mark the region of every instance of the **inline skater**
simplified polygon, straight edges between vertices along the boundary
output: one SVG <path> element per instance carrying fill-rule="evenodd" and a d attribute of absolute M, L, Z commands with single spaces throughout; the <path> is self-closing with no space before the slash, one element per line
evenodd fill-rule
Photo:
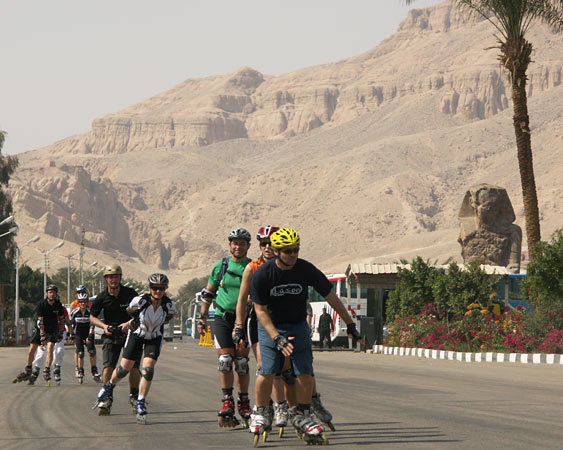
<path fill-rule="evenodd" d="M 92 305 L 90 313 L 90 321 L 93 325 L 103 329 L 103 365 L 102 382 L 107 383 L 117 365 L 121 351 L 125 343 L 125 337 L 129 329 L 130 319 L 127 309 L 132 299 L 138 295 L 135 290 L 121 284 L 122 270 L 118 264 L 111 264 L 105 267 L 103 275 L 107 285 L 106 289 L 97 295 Z M 135 363 L 129 374 L 130 394 L 128 399 L 134 409 L 139 391 L 140 374 L 139 370 L 140 358 Z M 110 395 L 104 401 L 96 404 L 99 409 L 98 415 L 109 415 L 114 396 Z M 103 321 L 98 317 L 103 314 Z"/>
<path fill-rule="evenodd" d="M 137 423 L 145 424 L 147 411 L 145 400 L 150 388 L 154 374 L 154 370 L 162 345 L 164 325 L 170 321 L 174 315 L 174 302 L 164 294 L 169 285 L 169 281 L 166 275 L 159 273 L 154 273 L 148 277 L 149 293 L 141 295 L 134 298 L 127 309 L 129 313 L 133 318 L 130 325 L 124 350 L 119 366 L 114 370 L 110 380 L 103 386 L 98 395 L 98 402 L 103 402 L 111 395 L 116 384 L 130 372 L 136 362 L 144 355 L 141 371 L 142 377 L 139 388 L 139 394 L 136 403 Z"/>
<path fill-rule="evenodd" d="M 70 306 L 69 310 L 71 315 L 74 310 L 80 306 L 78 298 L 80 294 L 88 294 L 87 289 L 84 285 L 80 285 L 75 288 L 75 299 Z M 92 362 L 92 353 L 94 357 L 94 362 L 93 366 L 96 366 L 95 355 L 96 357 L 95 338 L 95 334 L 92 339 L 87 339 L 86 343 L 89 354 Z M 75 351 L 75 377 L 79 379 L 79 372 L 78 355 Z M 92 375 L 95 381 L 99 378 L 99 382 L 101 382 L 101 375 L 97 371 L 97 366 L 96 369 L 96 373 L 92 372 Z M 87 308 L 90 310 L 93 302 L 88 298 L 87 304 Z"/>
<path fill-rule="evenodd" d="M 44 369 L 44 378 L 48 385 L 50 384 L 50 367 L 52 362 L 53 356 L 54 345 L 62 339 L 62 334 L 60 328 L 64 320 L 64 308 L 58 299 L 58 287 L 50 283 L 46 289 L 46 297 L 37 305 L 37 322 L 31 337 L 27 360 L 27 364 L 23 372 L 18 375 L 13 381 L 14 383 L 33 379 L 33 381 L 29 384 L 33 384 L 38 375 L 34 376 L 32 365 L 39 346 L 47 349 L 47 361 L 48 363 Z"/>
<path fill-rule="evenodd" d="M 231 231 L 228 238 L 229 244 L 230 256 L 216 262 L 210 274 L 207 285 L 202 292 L 201 317 L 197 325 L 198 332 L 204 335 L 210 303 L 215 299 L 215 343 L 219 360 L 219 374 L 223 397 L 221 409 L 218 414 L 218 422 L 220 427 L 235 427 L 238 422 L 235 416 L 235 410 L 233 394 L 234 377 L 233 372 L 233 360 L 237 379 L 237 385 L 244 423 L 247 427 L 250 405 L 248 396 L 249 380 L 249 348 L 245 346 L 236 346 L 232 335 L 235 324 L 237 303 L 243 272 L 250 260 L 247 256 L 251 238 L 250 234 L 245 228 L 238 228 Z"/>
<path fill-rule="evenodd" d="M 332 285 L 325 275 L 312 264 L 305 260 L 298 258 L 300 247 L 300 238 L 296 231 L 290 228 L 281 228 L 270 237 L 276 258 L 264 264 L 255 272 L 251 285 L 251 299 L 254 303 L 258 320 L 258 334 L 261 358 L 262 362 L 256 384 L 257 410 L 252 419 L 251 430 L 255 435 L 255 446 L 258 441 L 258 433 L 268 425 L 264 412 L 269 399 L 275 374 L 281 372 L 284 357 L 290 357 L 297 380 L 297 397 L 298 405 L 292 409 L 292 424 L 307 443 L 318 444 L 328 443 L 322 425 L 315 422 L 311 414 L 312 376 L 312 347 L 309 327 L 306 320 L 306 305 L 308 294 L 308 287 L 312 286 L 342 318 L 347 325 L 347 331 L 350 336 L 362 340 L 352 319 L 339 299 L 332 290 Z"/>
<path fill-rule="evenodd" d="M 60 385 L 62 379 L 61 376 L 61 371 L 64 360 L 64 346 L 67 339 L 71 339 L 71 328 L 67 309 L 63 305 L 63 318 L 59 325 L 60 333 L 60 340 L 54 345 L 53 356 L 53 360 L 55 368 L 53 372 L 53 378 L 56 383 Z M 33 373 L 29 380 L 29 384 L 34 384 L 38 376 L 41 369 L 44 365 L 46 360 L 46 349 L 40 346 L 37 350 L 33 363 Z"/>
<path fill-rule="evenodd" d="M 97 371 L 96 362 L 96 356 L 95 347 L 93 347 L 94 335 L 94 327 L 90 322 L 90 310 L 88 306 L 88 295 L 84 292 L 80 292 L 77 296 L 79 307 L 72 310 L 70 320 L 73 332 L 76 349 L 75 354 L 78 362 L 77 371 L 77 379 L 81 385 L 84 379 L 84 348 L 87 348 L 90 358 L 91 370 L 94 381 L 101 382 L 101 378 Z"/>
<path fill-rule="evenodd" d="M 244 270 L 237 303 L 235 327 L 233 331 L 233 340 L 237 345 L 244 345 L 246 340 L 250 345 L 258 365 L 256 366 L 260 367 L 260 358 L 258 342 L 256 313 L 255 312 L 252 303 L 249 299 L 249 295 L 252 278 L 255 272 L 261 265 L 275 257 L 273 250 L 271 246 L 270 237 L 279 227 L 268 225 L 259 228 L 256 236 L 259 243 L 261 255 L 257 258 L 248 263 Z M 288 404 L 285 398 L 284 387 L 281 375 L 275 377 L 273 391 L 274 402 L 270 402 L 267 411 L 271 423 L 274 420 L 274 425 L 282 428 L 287 425 Z M 242 406 L 239 401 L 239 413 L 242 416 L 241 410 Z M 283 369 L 291 371 L 290 365 Z M 280 429 L 280 438 L 283 433 L 283 429 Z"/>

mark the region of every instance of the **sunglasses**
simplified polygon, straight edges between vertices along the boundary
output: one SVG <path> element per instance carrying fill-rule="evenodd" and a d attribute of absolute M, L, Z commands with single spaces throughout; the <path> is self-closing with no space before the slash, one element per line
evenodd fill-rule
<path fill-rule="evenodd" d="M 271 246 L 271 242 L 269 241 L 260 241 L 260 247 L 262 247 Z"/>
<path fill-rule="evenodd" d="M 150 289 L 156 291 L 166 291 L 166 286 L 150 286 Z"/>
<path fill-rule="evenodd" d="M 280 251 L 285 254 L 298 254 L 299 250 L 299 247 L 294 247 L 296 248 L 286 249 L 281 249 Z"/>

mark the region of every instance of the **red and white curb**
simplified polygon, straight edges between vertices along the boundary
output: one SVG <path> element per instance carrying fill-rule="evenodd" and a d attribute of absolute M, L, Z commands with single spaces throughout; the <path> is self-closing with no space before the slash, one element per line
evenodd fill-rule
<path fill-rule="evenodd" d="M 563 355 L 557 354 L 551 354 L 535 353 L 531 354 L 511 353 L 500 353 L 488 352 L 482 353 L 462 352 L 417 348 L 395 347 L 389 347 L 381 345 L 373 345 L 373 352 L 385 355 L 404 356 L 409 356 L 421 358 L 447 360 L 465 362 L 493 362 L 502 363 L 507 362 L 511 363 L 534 364 L 556 364 L 563 365 Z"/>

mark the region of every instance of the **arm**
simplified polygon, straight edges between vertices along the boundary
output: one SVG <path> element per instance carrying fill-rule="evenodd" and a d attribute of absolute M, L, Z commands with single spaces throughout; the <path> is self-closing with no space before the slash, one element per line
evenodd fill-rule
<path fill-rule="evenodd" d="M 324 298 L 339 315 L 343 319 L 347 326 L 348 336 L 356 338 L 362 345 L 364 341 L 359 334 L 356 329 L 355 324 L 341 301 L 335 293 L 332 291 Z"/>
<path fill-rule="evenodd" d="M 216 286 L 214 286 L 208 283 L 205 288 L 202 292 L 202 302 L 200 308 L 200 317 L 197 323 L 197 329 L 199 334 L 205 335 L 206 324 L 208 315 L 208 312 L 213 300 L 216 296 L 215 294 L 219 288 Z"/>
<path fill-rule="evenodd" d="M 250 291 L 250 287 L 253 275 L 251 268 L 247 265 L 244 270 L 241 282 L 238 299 L 237 301 L 235 327 L 243 327 L 246 319 L 247 308 L 249 295 Z"/>

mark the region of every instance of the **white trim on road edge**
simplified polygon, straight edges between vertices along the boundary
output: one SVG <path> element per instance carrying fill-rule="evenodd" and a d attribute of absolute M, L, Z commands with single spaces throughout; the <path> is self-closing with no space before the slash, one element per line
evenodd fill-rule
<path fill-rule="evenodd" d="M 389 347 L 381 345 L 373 345 L 373 353 L 379 353 L 384 355 L 407 356 L 413 356 L 423 358 L 470 362 L 493 362 L 502 363 L 507 362 L 511 363 L 534 364 L 556 364 L 563 365 L 563 355 L 557 354 L 545 354 L 537 353 L 529 354 L 511 353 L 507 354 L 503 353 L 485 352 L 481 353 L 463 352 L 459 352 L 440 350 L 417 348 L 395 347 Z"/>

